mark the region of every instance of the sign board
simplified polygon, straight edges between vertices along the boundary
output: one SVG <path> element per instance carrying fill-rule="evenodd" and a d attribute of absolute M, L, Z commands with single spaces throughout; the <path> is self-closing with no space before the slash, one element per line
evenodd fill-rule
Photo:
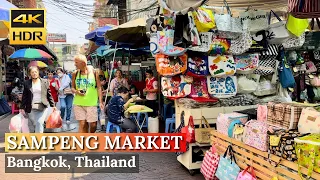
<path fill-rule="evenodd" d="M 66 42 L 66 34 L 56 33 L 48 33 L 47 36 L 47 41 L 50 42 Z"/>
<path fill-rule="evenodd" d="M 12 45 L 42 45 L 46 44 L 46 14 L 45 9 L 10 9 L 10 39 L 9 43 Z"/>

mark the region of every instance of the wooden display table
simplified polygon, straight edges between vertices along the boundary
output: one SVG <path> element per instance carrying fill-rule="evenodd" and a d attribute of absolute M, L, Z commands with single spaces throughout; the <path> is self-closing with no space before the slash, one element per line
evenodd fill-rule
<path fill-rule="evenodd" d="M 271 155 L 271 159 L 272 163 L 268 160 L 268 152 L 263 152 L 247 145 L 243 143 L 220 133 L 215 130 L 214 129 L 211 133 L 212 144 L 214 144 L 219 154 L 223 155 L 228 145 L 232 145 L 234 152 L 235 150 L 235 155 L 237 163 L 241 169 L 245 169 L 249 165 L 253 167 L 255 171 L 257 178 L 269 180 L 273 177 L 278 177 L 279 180 L 285 180 L 292 179 L 297 180 L 301 179 L 298 173 L 298 165 L 295 163 L 284 159 L 274 155 Z M 311 177 L 315 179 L 320 179 L 320 174 L 315 172 L 314 171 Z M 302 174 L 306 175 L 307 169 L 303 167 L 301 169 Z M 273 166 L 278 163 L 278 166 Z"/>
<path fill-rule="evenodd" d="M 184 121 L 186 126 L 188 123 L 189 118 L 192 114 L 194 121 L 194 123 L 196 127 L 197 128 L 200 123 L 201 119 L 203 115 L 207 120 L 211 127 L 215 127 L 215 124 L 219 113 L 231 113 L 234 111 L 238 111 L 246 109 L 254 108 L 258 107 L 256 105 L 248 106 L 244 106 L 222 107 L 216 107 L 208 108 L 210 107 L 196 108 L 188 108 L 184 107 L 181 103 L 180 105 L 176 99 L 175 102 L 175 124 L 177 128 L 180 125 L 181 121 L 181 114 L 183 110 L 185 112 Z M 188 169 L 191 175 L 192 175 L 196 172 L 193 170 L 200 169 L 201 167 L 202 161 L 195 161 L 193 157 L 193 150 L 196 148 L 204 148 L 208 149 L 212 146 L 209 144 L 190 143 L 189 146 L 189 150 L 183 154 L 177 157 L 177 160 Z M 213 124 L 214 126 L 211 125 Z"/>

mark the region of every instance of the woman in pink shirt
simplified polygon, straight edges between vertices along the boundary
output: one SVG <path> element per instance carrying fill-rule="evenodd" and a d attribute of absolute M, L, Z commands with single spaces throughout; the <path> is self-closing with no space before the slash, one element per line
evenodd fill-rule
<path fill-rule="evenodd" d="M 115 78 L 111 81 L 110 85 L 110 88 L 111 96 L 117 95 L 118 93 L 118 88 L 120 88 L 122 86 L 127 88 L 128 90 L 129 88 L 129 86 L 127 80 L 123 78 L 123 76 L 122 71 L 118 69 L 117 71 L 116 69 Z"/>

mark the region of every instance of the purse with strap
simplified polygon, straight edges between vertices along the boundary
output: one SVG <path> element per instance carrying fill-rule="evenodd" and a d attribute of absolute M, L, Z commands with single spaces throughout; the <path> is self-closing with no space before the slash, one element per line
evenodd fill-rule
<path fill-rule="evenodd" d="M 214 145 L 212 145 L 212 147 L 206 153 L 202 162 L 200 171 L 203 175 L 206 180 L 216 180 L 215 174 L 219 164 L 219 161 L 220 157 Z"/>
<path fill-rule="evenodd" d="M 184 127 L 181 129 L 181 133 L 185 133 L 186 135 L 186 141 L 190 143 L 194 143 L 195 141 L 195 128 L 193 118 L 194 117 L 190 116 L 189 119 L 188 125 Z"/>
<path fill-rule="evenodd" d="M 206 120 L 204 116 L 202 116 L 201 121 L 199 125 L 199 128 L 195 129 L 195 138 L 196 142 L 201 143 L 209 143 L 211 142 L 210 133 L 212 129 L 209 124 L 207 120 Z M 202 124 L 205 127 L 203 128 L 202 129 Z"/>

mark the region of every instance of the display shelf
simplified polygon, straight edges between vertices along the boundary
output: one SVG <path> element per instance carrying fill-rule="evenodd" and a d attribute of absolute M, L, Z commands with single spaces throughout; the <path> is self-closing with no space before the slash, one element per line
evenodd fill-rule
<path fill-rule="evenodd" d="M 215 127 L 216 120 L 220 112 L 221 113 L 230 113 L 236 110 L 242 110 L 247 109 L 254 108 L 258 107 L 256 105 L 246 106 L 223 107 L 213 107 L 191 108 L 187 108 L 185 107 L 176 100 L 175 101 L 175 113 L 176 117 L 175 122 L 177 128 L 180 125 L 181 119 L 180 120 L 182 111 L 184 111 L 185 115 L 184 121 L 186 126 L 188 123 L 189 118 L 192 114 L 194 122 L 194 123 L 196 127 L 200 124 L 202 116 L 204 116 L 207 120 L 211 127 L 211 128 Z M 189 145 L 189 150 L 183 154 L 177 157 L 177 160 L 184 166 L 188 169 L 191 175 L 193 175 L 194 174 L 196 169 L 200 169 L 201 167 L 202 162 L 192 162 L 193 157 L 192 156 L 192 151 L 193 147 L 201 147 L 199 148 L 211 147 L 211 145 L 209 144 L 191 143 Z"/>
<path fill-rule="evenodd" d="M 256 175 L 258 179 L 271 179 L 276 176 L 280 180 L 285 180 L 292 179 L 296 180 L 301 179 L 298 173 L 298 165 L 294 162 L 288 161 L 275 155 L 271 155 L 268 159 L 268 152 L 263 152 L 259 150 L 249 146 L 243 143 L 220 133 L 215 130 L 214 129 L 211 133 L 212 144 L 215 146 L 219 154 L 223 155 L 229 145 L 231 145 L 235 153 L 236 161 L 241 169 L 245 169 L 249 165 L 253 167 Z M 315 179 L 320 179 L 320 173 L 313 172 L 311 177 Z M 301 169 L 302 174 L 306 175 L 307 169 L 303 167 Z M 273 165 L 278 164 L 278 167 Z"/>

